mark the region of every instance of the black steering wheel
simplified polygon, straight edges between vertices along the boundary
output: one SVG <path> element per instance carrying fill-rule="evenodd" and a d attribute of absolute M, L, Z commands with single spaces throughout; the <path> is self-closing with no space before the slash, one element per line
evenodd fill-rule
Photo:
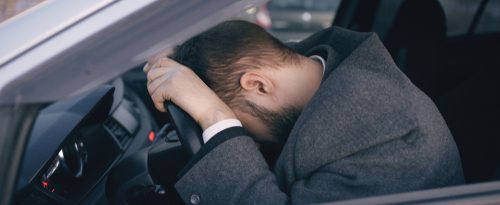
<path fill-rule="evenodd" d="M 203 143 L 202 132 L 200 127 L 186 112 L 176 105 L 170 101 L 167 101 L 164 105 L 167 110 L 170 121 L 173 125 L 177 133 L 179 139 L 189 158 L 195 155 L 200 149 Z"/>
<path fill-rule="evenodd" d="M 172 102 L 166 102 L 164 105 L 168 112 L 171 124 L 174 128 L 177 134 L 178 140 L 168 141 L 167 136 L 160 141 L 153 143 L 151 147 L 147 147 L 141 150 L 129 157 L 114 168 L 114 170 L 122 170 L 111 173 L 108 178 L 107 187 L 111 187 L 108 191 L 111 204 L 181 204 L 182 201 L 175 191 L 174 185 L 177 175 L 186 164 L 200 149 L 203 144 L 202 131 L 199 125 L 184 111 Z M 163 132 L 168 130 L 169 125 L 164 125 Z"/>

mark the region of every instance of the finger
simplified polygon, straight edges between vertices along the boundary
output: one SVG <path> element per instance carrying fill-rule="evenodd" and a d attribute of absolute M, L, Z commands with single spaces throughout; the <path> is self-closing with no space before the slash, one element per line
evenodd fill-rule
<path fill-rule="evenodd" d="M 151 95 L 160 87 L 166 87 L 167 90 L 169 88 L 167 79 L 163 78 L 159 78 L 152 81 L 148 81 L 147 88 L 150 95 Z"/>
<path fill-rule="evenodd" d="M 147 72 L 151 70 L 154 67 L 156 67 L 168 65 L 173 64 L 170 62 L 165 62 L 169 60 L 172 61 L 174 61 L 170 59 L 165 57 L 159 58 L 154 58 L 154 57 L 150 59 L 143 68 L 143 72 Z"/>
<path fill-rule="evenodd" d="M 157 90 L 151 95 L 153 103 L 154 103 L 155 108 L 161 112 L 166 112 L 166 110 L 164 106 L 164 102 L 170 99 L 165 96 L 164 92 L 161 91 L 163 90 Z"/>
<path fill-rule="evenodd" d="M 155 62 L 156 62 L 162 58 L 166 57 L 167 56 L 162 56 L 159 54 L 158 54 L 151 56 L 148 60 L 148 65 L 149 63 L 151 67 Z"/>
<path fill-rule="evenodd" d="M 180 64 L 173 60 L 169 58 L 161 58 L 151 63 L 151 69 L 154 69 L 160 67 L 166 67 L 180 65 Z"/>
<path fill-rule="evenodd" d="M 143 70 L 143 72 L 147 73 L 150 69 L 149 62 L 148 62 L 144 65 Z"/>
<path fill-rule="evenodd" d="M 171 71 L 171 67 L 157 67 L 159 68 L 152 69 L 147 72 L 147 78 L 148 82 L 153 81 L 158 78 L 166 74 L 170 69 Z"/>
<path fill-rule="evenodd" d="M 156 60 L 164 57 L 168 57 L 173 53 L 174 49 L 173 48 L 169 48 L 167 49 L 163 50 L 165 51 L 160 52 L 152 57 L 155 59 Z"/>
<path fill-rule="evenodd" d="M 173 48 L 169 48 L 157 53 L 151 56 L 149 60 L 150 60 L 150 62 L 156 61 L 162 58 L 164 58 L 170 56 L 173 52 Z"/>
<path fill-rule="evenodd" d="M 174 47 L 170 48 L 166 50 L 165 51 L 163 54 L 164 56 L 169 57 L 174 53 L 174 48 L 172 48 Z"/>

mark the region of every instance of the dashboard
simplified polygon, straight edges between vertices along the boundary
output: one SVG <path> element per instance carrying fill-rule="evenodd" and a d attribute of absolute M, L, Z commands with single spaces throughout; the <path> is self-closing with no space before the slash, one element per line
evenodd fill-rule
<path fill-rule="evenodd" d="M 138 95 L 130 89 L 127 89 L 122 79 L 117 79 L 107 85 L 102 86 L 90 92 L 52 103 L 40 111 L 33 125 L 26 147 L 17 181 L 15 203 L 20 204 L 107 204 L 106 195 L 106 182 L 110 171 L 124 159 L 140 150 L 149 146 L 155 142 L 154 130 L 157 130 L 157 126 L 145 104 Z"/>

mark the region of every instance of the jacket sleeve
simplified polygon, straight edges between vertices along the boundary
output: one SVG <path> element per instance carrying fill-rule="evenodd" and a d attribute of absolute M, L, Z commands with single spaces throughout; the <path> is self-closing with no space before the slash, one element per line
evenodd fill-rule
<path fill-rule="evenodd" d="M 176 189 L 183 201 L 188 204 L 303 204 L 334 201 L 361 197 L 422 189 L 426 187 L 437 187 L 460 183 L 459 174 L 452 171 L 460 165 L 450 163 L 458 160 L 450 160 L 446 157 L 440 160 L 432 159 L 436 156 L 446 156 L 446 149 L 442 149 L 440 153 L 427 154 L 427 150 L 421 148 L 424 138 L 417 132 L 411 132 L 406 135 L 368 147 L 342 159 L 327 163 L 312 172 L 307 176 L 301 177 L 293 182 L 285 193 L 278 184 L 275 175 L 269 169 L 263 157 L 252 139 L 245 135 L 230 135 L 238 133 L 233 130 L 233 134 L 226 132 L 226 138 L 198 160 L 185 171 L 175 185 Z M 441 169 L 443 164 L 449 164 L 449 169 Z M 217 136 L 219 140 L 225 137 Z"/>
<path fill-rule="evenodd" d="M 352 168 L 353 163 L 356 164 L 356 159 L 351 161 L 351 157 L 327 164 L 322 168 L 312 173 L 309 177 L 295 181 L 286 193 L 278 184 L 275 175 L 270 170 L 262 155 L 251 137 L 245 135 L 242 128 L 230 128 L 219 133 L 206 144 L 202 148 L 188 163 L 179 174 L 175 187 L 179 195 L 185 204 L 292 204 L 303 204 L 330 201 L 353 197 L 352 195 L 357 192 L 354 187 L 358 186 L 363 187 L 362 182 L 355 178 L 360 176 L 349 170 L 343 168 Z M 338 166 L 344 162 L 348 163 L 344 166 Z"/>
<path fill-rule="evenodd" d="M 175 187 L 179 195 L 186 204 L 284 204 L 288 202 L 288 196 L 280 190 L 276 182 L 275 176 L 270 170 L 252 138 L 246 135 L 242 132 L 243 128 L 230 128 L 219 133 L 205 145 L 201 149 L 181 172 Z"/>

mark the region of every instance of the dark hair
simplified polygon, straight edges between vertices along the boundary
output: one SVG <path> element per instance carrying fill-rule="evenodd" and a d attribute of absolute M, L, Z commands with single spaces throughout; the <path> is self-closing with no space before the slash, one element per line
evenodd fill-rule
<path fill-rule="evenodd" d="M 241 88 L 239 81 L 241 77 L 247 70 L 265 68 L 275 68 L 283 63 L 293 63 L 298 61 L 297 54 L 257 25 L 244 21 L 235 20 L 224 22 L 188 40 L 175 48 L 174 52 L 170 57 L 180 63 L 190 68 L 226 103 L 230 105 L 236 102 L 233 100 L 238 98 Z"/>

